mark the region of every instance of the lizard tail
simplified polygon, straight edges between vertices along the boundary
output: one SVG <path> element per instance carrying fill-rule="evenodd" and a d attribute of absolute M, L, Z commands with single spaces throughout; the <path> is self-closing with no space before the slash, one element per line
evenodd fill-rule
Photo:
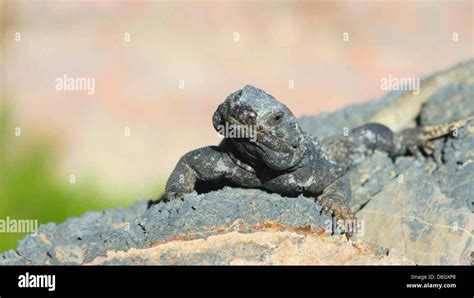
<path fill-rule="evenodd" d="M 426 141 L 444 136 L 464 126 L 474 119 L 474 115 L 471 115 L 464 118 L 454 121 L 440 124 L 436 125 L 425 126 L 421 127 L 420 133 L 416 136 L 420 139 L 418 140 Z"/>

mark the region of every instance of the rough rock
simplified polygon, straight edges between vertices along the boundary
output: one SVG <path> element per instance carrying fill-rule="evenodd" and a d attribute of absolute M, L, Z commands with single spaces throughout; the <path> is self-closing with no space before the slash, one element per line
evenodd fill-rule
<path fill-rule="evenodd" d="M 302 265 L 401 265 L 415 264 L 405 257 L 396 253 L 384 254 L 374 252 L 372 247 L 362 242 L 348 242 L 344 236 L 321 236 L 316 234 L 264 229 L 251 233 L 243 233 L 235 231 L 217 235 L 212 235 L 205 239 L 190 240 L 186 241 L 180 240 L 175 240 L 144 249 L 133 248 L 126 251 L 109 251 L 105 257 L 97 257 L 90 265 L 123 264 L 170 265 Z"/>
<path fill-rule="evenodd" d="M 29 235 L 20 241 L 16 250 L 5 253 L 0 258 L 0 264 L 80 264 L 90 262 L 99 256 L 105 256 L 109 250 L 126 250 L 130 248 L 148 248 L 154 245 L 175 239 L 196 239 L 205 238 L 211 235 L 232 231 L 242 231 L 247 232 L 266 227 L 280 227 L 281 229 L 297 231 L 301 230 L 313 233 L 324 233 L 324 228 L 331 224 L 330 216 L 321 213 L 321 208 L 314 199 L 301 196 L 297 198 L 287 198 L 257 190 L 247 189 L 232 189 L 227 187 L 221 190 L 202 195 L 192 194 L 186 195 L 183 200 L 174 200 L 167 203 L 161 202 L 148 207 L 147 202 L 141 202 L 131 207 L 129 212 L 123 209 L 98 212 L 89 212 L 79 218 L 72 218 L 58 225 L 51 223 L 39 227 L 37 235 Z"/>
<path fill-rule="evenodd" d="M 414 161 L 405 172 L 385 185 L 380 193 L 374 196 L 358 214 L 358 218 L 364 221 L 364 234 L 361 238 L 372 243 L 396 249 L 418 264 L 466 264 L 470 261 L 472 234 L 474 223 L 471 211 L 463 205 L 456 204 L 456 200 L 445 196 L 435 181 L 430 176 L 418 161 Z"/>
<path fill-rule="evenodd" d="M 17 249 L 0 255 L 0 264 L 274 264 L 407 264 L 411 262 L 397 254 L 397 251 L 418 264 L 470 264 L 473 249 L 474 173 L 474 128 L 472 123 L 454 134 L 434 141 L 436 148 L 433 156 L 389 158 L 385 153 L 376 152 L 357 162 L 349 172 L 353 195 L 351 206 L 365 226 L 357 242 L 347 242 L 340 236 L 327 236 L 325 230 L 330 219 L 310 197 L 287 198 L 261 191 L 227 188 L 201 195 L 189 194 L 183 199 L 150 206 L 145 200 L 125 209 L 89 212 L 78 218 L 71 218 L 63 223 L 42 225 L 36 235 L 29 235 L 19 242 Z M 341 133 L 345 127 L 350 128 L 375 120 L 385 124 L 397 131 L 416 125 L 428 125 L 457 119 L 474 113 L 474 59 L 422 79 L 420 94 L 415 95 L 411 92 L 391 92 L 381 98 L 365 104 L 350 106 L 335 112 L 302 117 L 299 124 L 308 132 L 322 138 Z"/>
<path fill-rule="evenodd" d="M 468 264 L 472 262 L 471 252 L 474 251 L 472 237 L 473 232 L 474 192 L 474 123 L 459 130 L 454 134 L 434 141 L 436 148 L 433 156 L 417 158 L 411 157 L 400 157 L 393 161 L 384 153 L 376 152 L 354 166 L 349 172 L 352 183 L 353 198 L 351 208 L 357 212 L 357 218 L 364 221 L 364 235 L 360 238 L 383 247 L 396 248 L 418 264 Z M 393 92 L 373 102 L 345 108 L 339 111 L 311 117 L 303 117 L 301 124 L 304 129 L 319 137 L 342 133 L 345 126 L 350 128 L 372 121 L 379 121 L 398 131 L 416 125 L 430 125 L 450 121 L 474 114 L 474 59 L 423 79 L 420 94 Z M 399 185 L 398 181 L 403 176 L 404 183 Z"/>

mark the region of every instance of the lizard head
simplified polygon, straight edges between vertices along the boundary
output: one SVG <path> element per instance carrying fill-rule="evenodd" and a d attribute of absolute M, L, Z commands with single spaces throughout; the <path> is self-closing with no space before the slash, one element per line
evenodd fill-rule
<path fill-rule="evenodd" d="M 246 84 L 243 89 L 230 94 L 217 109 L 213 116 L 213 124 L 215 129 L 226 138 L 247 162 L 258 165 L 263 162 L 265 166 L 278 171 L 290 169 L 298 165 L 301 160 L 306 149 L 304 135 L 298 124 L 294 115 L 286 106 L 262 90 Z"/>

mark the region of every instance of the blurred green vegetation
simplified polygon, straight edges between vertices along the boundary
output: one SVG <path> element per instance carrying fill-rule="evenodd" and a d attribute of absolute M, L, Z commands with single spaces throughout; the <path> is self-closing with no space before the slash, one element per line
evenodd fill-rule
<path fill-rule="evenodd" d="M 91 176 L 85 181 L 81 177 L 81 183 L 69 184 L 69 177 L 58 177 L 54 174 L 57 167 L 55 156 L 55 141 L 45 136 L 38 136 L 34 137 L 29 134 L 22 132 L 22 137 L 15 136 L 15 129 L 7 111 L 6 104 L 2 104 L 0 114 L 0 220 L 9 217 L 13 219 L 36 219 L 40 225 L 49 222 L 61 222 L 71 216 L 80 215 L 86 211 L 117 207 L 119 205 L 127 205 L 135 200 L 131 197 L 118 200 L 111 199 L 110 194 L 104 194 Z M 0 252 L 16 247 L 17 241 L 26 235 L 19 233 L 0 233 Z"/>

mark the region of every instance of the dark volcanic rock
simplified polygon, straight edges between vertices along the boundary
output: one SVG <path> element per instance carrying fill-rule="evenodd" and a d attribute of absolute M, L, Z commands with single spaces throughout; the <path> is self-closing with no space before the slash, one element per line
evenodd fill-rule
<path fill-rule="evenodd" d="M 7 252 L 0 257 L 0 264 L 79 264 L 92 262 L 95 258 L 106 255 L 108 251 L 125 250 L 132 248 L 147 248 L 153 245 L 182 237 L 189 239 L 204 238 L 214 234 L 233 230 L 246 232 L 255 227 L 270 225 L 279 225 L 289 228 L 303 228 L 314 233 L 327 225 L 331 217 L 320 212 L 322 208 L 310 197 L 287 198 L 257 190 L 245 189 L 233 189 L 227 188 L 202 195 L 192 194 L 186 195 L 183 200 L 175 200 L 167 203 L 161 202 L 147 209 L 147 202 L 139 202 L 128 209 L 110 210 L 99 212 L 89 212 L 79 218 L 72 218 L 61 224 L 57 225 L 51 223 L 40 227 L 36 235 L 30 235 L 21 240 L 16 250 Z"/>

